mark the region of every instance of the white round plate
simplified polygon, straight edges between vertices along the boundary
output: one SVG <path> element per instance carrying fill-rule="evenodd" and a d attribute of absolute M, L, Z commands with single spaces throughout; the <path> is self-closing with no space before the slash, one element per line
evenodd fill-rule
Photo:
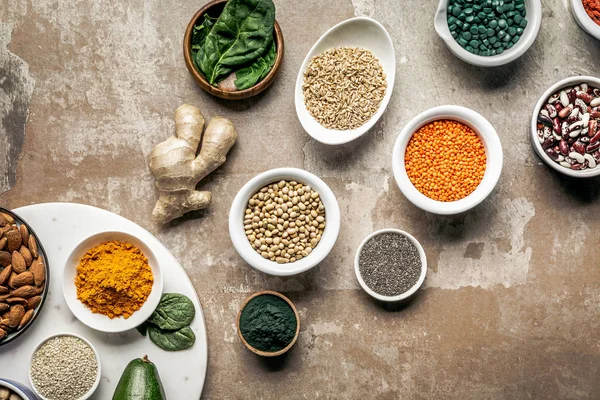
<path fill-rule="evenodd" d="M 171 399 L 200 399 L 207 367 L 207 342 L 205 324 L 201 307 L 193 285 L 178 261 L 158 239 L 138 225 L 116 214 L 91 206 L 67 203 L 47 203 L 19 208 L 14 210 L 33 227 L 46 251 L 52 271 L 48 296 L 44 307 L 34 325 L 17 340 L 0 347 L 0 370 L 0 376 L 20 382 L 28 382 L 28 361 L 37 344 L 48 336 L 60 332 L 70 332 L 86 338 L 97 349 L 102 367 L 102 377 L 98 389 L 89 399 L 102 400 L 111 399 L 122 372 L 130 361 L 145 355 L 156 365 L 167 396 Z M 164 277 L 164 292 L 175 292 L 189 296 L 196 308 L 196 316 L 190 327 L 196 335 L 195 345 L 189 349 L 177 352 L 165 352 L 135 330 L 119 333 L 107 334 L 91 329 L 78 321 L 69 310 L 62 294 L 62 271 L 71 252 L 82 239 L 99 231 L 119 230 L 133 235 L 148 244 L 163 267 Z"/>

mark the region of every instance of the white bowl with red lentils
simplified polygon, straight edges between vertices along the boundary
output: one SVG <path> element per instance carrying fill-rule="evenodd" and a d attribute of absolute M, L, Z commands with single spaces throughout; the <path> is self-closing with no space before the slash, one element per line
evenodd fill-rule
<path fill-rule="evenodd" d="M 502 145 L 495 129 L 482 115 L 468 108 L 452 105 L 445 105 L 432 108 L 421 113 L 411 120 L 402 130 L 395 143 L 392 160 L 394 176 L 400 190 L 411 203 L 427 212 L 442 215 L 453 215 L 465 212 L 480 204 L 494 189 L 501 174 L 503 163 Z"/>

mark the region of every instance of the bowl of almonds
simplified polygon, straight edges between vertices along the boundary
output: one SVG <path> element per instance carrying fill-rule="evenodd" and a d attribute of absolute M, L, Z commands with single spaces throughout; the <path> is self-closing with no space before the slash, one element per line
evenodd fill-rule
<path fill-rule="evenodd" d="M 49 282 L 48 269 L 48 259 L 38 237 L 28 224 L 16 214 L 0 207 L 0 345 L 10 342 L 25 332 L 32 324 L 41 310 L 47 295 Z"/>

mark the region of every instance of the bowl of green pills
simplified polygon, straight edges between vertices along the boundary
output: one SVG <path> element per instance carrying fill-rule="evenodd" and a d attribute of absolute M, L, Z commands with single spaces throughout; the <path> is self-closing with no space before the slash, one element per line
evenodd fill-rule
<path fill-rule="evenodd" d="M 274 291 L 265 290 L 255 293 L 245 300 L 239 312 L 237 321 L 238 335 L 245 346 L 251 351 L 259 356 L 268 357 L 280 356 L 288 351 L 295 343 L 298 337 L 300 328 L 299 317 L 295 306 L 286 296 Z"/>
<path fill-rule="evenodd" d="M 466 62 L 477 66 L 492 67 L 503 65 L 513 61 L 525 53 L 535 41 L 540 28 L 542 12 L 541 5 L 541 0 L 440 0 L 433 24 L 438 34 L 444 41 L 448 47 L 457 57 Z"/>

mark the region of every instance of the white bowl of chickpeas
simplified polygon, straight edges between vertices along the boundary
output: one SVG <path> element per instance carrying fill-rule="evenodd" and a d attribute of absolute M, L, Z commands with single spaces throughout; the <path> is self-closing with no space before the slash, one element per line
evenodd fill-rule
<path fill-rule="evenodd" d="M 318 177 L 304 170 L 293 168 L 280 168 L 267 171 L 256 176 L 243 186 L 234 199 L 229 216 L 229 230 L 231 240 L 236 250 L 243 259 L 254 268 L 268 274 L 280 276 L 296 275 L 312 268 L 324 260 L 332 249 L 337 239 L 340 227 L 340 213 L 338 203 L 331 189 Z"/>

